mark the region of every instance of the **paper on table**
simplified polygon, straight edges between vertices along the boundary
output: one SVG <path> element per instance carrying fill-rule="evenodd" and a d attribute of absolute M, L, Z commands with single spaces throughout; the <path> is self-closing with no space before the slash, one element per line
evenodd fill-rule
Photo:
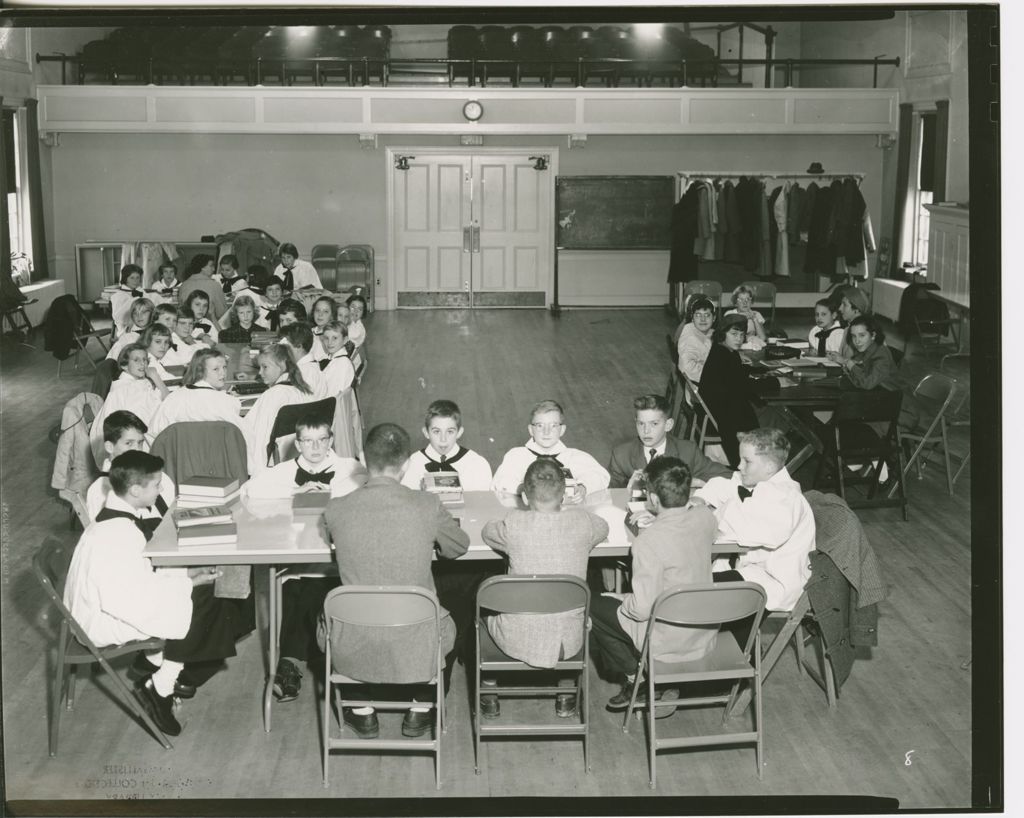
<path fill-rule="evenodd" d="M 820 366 L 831 367 L 840 367 L 840 364 L 824 357 L 805 356 L 798 359 L 794 359 L 788 362 L 789 366 L 800 367 Z"/>

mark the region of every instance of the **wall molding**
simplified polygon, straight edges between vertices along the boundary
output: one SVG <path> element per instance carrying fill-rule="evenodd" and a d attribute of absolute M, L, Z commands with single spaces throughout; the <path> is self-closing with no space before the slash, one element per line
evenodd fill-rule
<path fill-rule="evenodd" d="M 709 88 L 611 89 L 459 88 L 422 90 L 401 87 L 309 88 L 39 85 L 39 132 L 120 133 L 411 134 L 637 134 L 869 134 L 898 132 L 898 92 L 893 89 L 731 89 Z M 481 120 L 471 124 L 462 117 L 462 105 L 470 99 L 479 100 L 486 110 Z"/>

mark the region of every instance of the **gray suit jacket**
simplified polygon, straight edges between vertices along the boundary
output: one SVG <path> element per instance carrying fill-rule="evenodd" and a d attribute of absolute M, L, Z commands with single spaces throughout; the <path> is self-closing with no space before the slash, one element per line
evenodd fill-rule
<path fill-rule="evenodd" d="M 435 545 L 442 558 L 455 558 L 467 552 L 469 539 L 435 495 L 412 490 L 387 477 L 371 477 L 365 486 L 343 497 L 331 499 L 325 512 L 325 521 L 334 543 L 342 585 L 416 586 L 435 591 L 431 568 Z M 332 639 L 332 659 L 336 670 L 366 682 L 411 683 L 427 681 L 437 670 L 434 666 L 434 636 L 432 622 L 424 625 L 386 629 L 350 625 L 336 630 Z M 450 617 L 442 609 L 442 647 L 445 654 L 453 647 L 455 631 Z"/>
<path fill-rule="evenodd" d="M 675 457 L 681 460 L 690 468 L 692 477 L 706 482 L 715 476 L 731 477 L 732 471 L 729 467 L 707 458 L 693 441 L 679 439 L 669 435 L 666 439 L 665 456 Z M 624 488 L 635 469 L 645 469 L 647 461 L 642 443 L 636 436 L 632 440 L 620 444 L 614 447 L 608 469 L 611 475 L 611 488 Z"/>

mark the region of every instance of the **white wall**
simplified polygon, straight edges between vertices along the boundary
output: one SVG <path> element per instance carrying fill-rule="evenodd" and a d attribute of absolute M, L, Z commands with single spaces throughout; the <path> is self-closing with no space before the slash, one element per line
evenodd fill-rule
<path fill-rule="evenodd" d="M 368 243 L 374 246 L 381 270 L 386 268 L 385 146 L 445 145 L 457 149 L 455 137 L 392 137 L 374 151 L 360 149 L 355 137 L 280 135 L 191 135 L 65 134 L 52 155 L 53 233 L 58 263 L 56 272 L 74 293 L 74 244 L 85 240 L 198 239 L 201 235 L 259 226 L 281 241 L 292 241 L 305 256 L 316 243 Z M 671 174 L 684 170 L 757 171 L 804 171 L 811 161 L 821 161 L 828 170 L 867 173 L 862 189 L 872 214 L 881 210 L 881 153 L 868 136 L 591 136 L 585 149 L 568 150 L 561 139 L 528 136 L 485 139 L 488 147 L 525 145 L 559 150 L 561 175 L 618 174 Z M 606 263 L 622 265 L 622 254 L 614 254 Z M 588 266 L 599 279 L 600 267 Z M 386 293 L 386 279 L 377 295 Z"/>

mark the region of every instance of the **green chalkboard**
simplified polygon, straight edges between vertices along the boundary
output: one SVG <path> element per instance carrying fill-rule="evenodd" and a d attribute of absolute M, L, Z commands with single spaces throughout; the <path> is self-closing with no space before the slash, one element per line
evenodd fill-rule
<path fill-rule="evenodd" d="M 675 202 L 675 178 L 671 176 L 561 176 L 556 179 L 557 244 L 560 249 L 670 249 L 672 208 Z"/>

